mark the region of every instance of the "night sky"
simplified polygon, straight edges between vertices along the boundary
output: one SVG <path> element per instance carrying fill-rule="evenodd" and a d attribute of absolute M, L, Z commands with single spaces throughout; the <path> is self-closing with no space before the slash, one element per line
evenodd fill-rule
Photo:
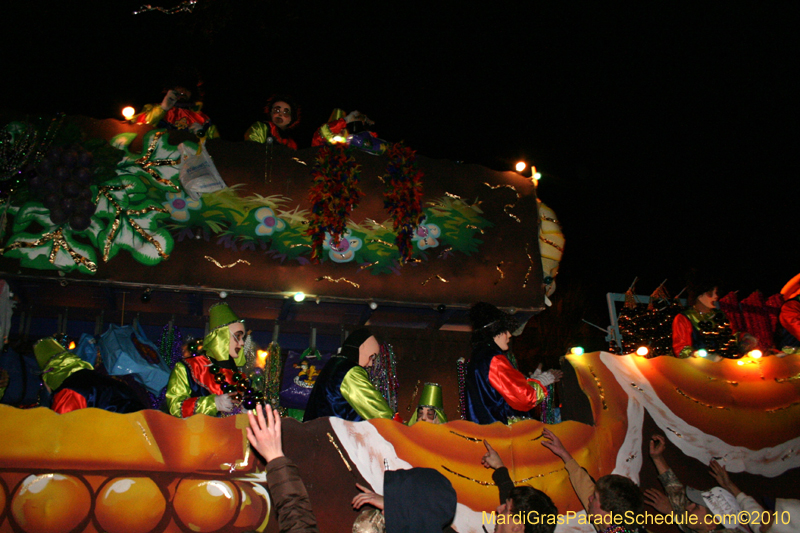
<path fill-rule="evenodd" d="M 132 13 L 142 2 L 126 0 L 16 3 L 3 6 L 3 109 L 36 113 L 68 112 L 101 118 L 118 117 L 121 106 L 160 102 L 162 88 L 179 72 L 198 72 L 205 83 L 205 108 L 227 140 L 239 140 L 250 123 L 263 118 L 261 110 L 271 93 L 291 93 L 302 105 L 303 121 L 295 135 L 302 149 L 333 108 L 358 109 L 375 120 L 377 133 L 391 141 L 403 140 L 423 156 L 483 164 L 497 170 L 508 170 L 519 157 L 533 162 L 544 175 L 538 195 L 558 213 L 568 240 L 556 295 L 572 290 L 584 295 L 587 318 L 605 327 L 604 293 L 623 292 L 637 275 L 639 294 L 649 294 L 664 278 L 673 294 L 681 289 L 689 267 L 713 268 L 742 299 L 757 288 L 770 296 L 800 270 L 798 157 L 798 78 L 800 2 L 768 2 L 429 2 L 425 8 L 409 2 L 330 2 L 230 0 L 199 0 L 193 14 Z M 173 7 L 177 0 L 150 0 L 154 5 Z"/>

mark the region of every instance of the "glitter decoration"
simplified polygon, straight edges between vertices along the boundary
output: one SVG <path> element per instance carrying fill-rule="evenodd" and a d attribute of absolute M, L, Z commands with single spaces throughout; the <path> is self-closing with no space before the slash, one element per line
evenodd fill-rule
<path fill-rule="evenodd" d="M 504 264 L 506 262 L 502 261 L 496 265 L 496 268 L 500 275 L 499 279 L 495 280 L 494 285 L 496 285 L 501 281 L 505 279 L 505 275 L 502 269 L 501 268 Z"/>
<path fill-rule="evenodd" d="M 332 434 L 328 431 L 327 435 L 330 442 L 335 448 L 341 458 L 347 469 L 351 472 L 353 471 L 351 466 L 345 457 L 335 440 Z"/>
<path fill-rule="evenodd" d="M 55 266 L 58 252 L 62 250 L 69 254 L 74 264 L 81 266 L 93 274 L 97 271 L 97 265 L 86 257 L 81 255 L 68 244 L 63 234 L 63 228 L 58 228 L 57 230 L 43 235 L 38 239 L 30 242 L 20 241 L 15 242 L 4 248 L 0 248 L 0 255 L 16 249 L 37 247 L 50 242 L 53 246 L 48 257 L 48 261 Z"/>
<path fill-rule="evenodd" d="M 358 269 L 359 272 L 366 269 L 376 265 L 380 262 L 379 261 L 375 261 L 375 262 L 365 264 L 360 266 Z"/>
<path fill-rule="evenodd" d="M 449 283 L 449 281 L 440 275 L 437 274 L 437 275 L 429 277 L 429 278 L 419 284 L 423 286 L 433 279 L 437 279 L 441 282 L 445 283 Z"/>
<path fill-rule="evenodd" d="M 683 438 L 683 437 L 680 433 L 673 429 L 669 427 L 666 427 L 666 429 L 673 433 L 675 435 L 679 438 Z"/>
<path fill-rule="evenodd" d="M 785 378 L 775 378 L 775 382 L 782 383 L 800 379 L 800 374 L 798 374 Z"/>
<path fill-rule="evenodd" d="M 474 479 L 462 474 L 455 471 L 441 464 L 441 468 L 452 474 L 456 476 L 473 482 L 483 486 L 496 486 L 495 482 L 490 482 L 478 480 Z"/>
<path fill-rule="evenodd" d="M 305 161 L 298 159 L 300 158 L 294 157 L 291 159 L 296 162 L 305 166 L 307 166 L 307 164 Z"/>
<path fill-rule="evenodd" d="M 555 397 L 556 393 L 554 384 L 551 384 L 546 387 L 547 394 L 541 404 L 541 421 L 546 424 L 557 424 L 561 422 L 561 415 L 560 406 L 555 404 Z M 531 440 L 537 440 L 543 436 L 541 436 Z"/>
<path fill-rule="evenodd" d="M 197 0 L 184 0 L 177 6 L 170 8 L 164 8 L 159 6 L 143 5 L 137 10 L 133 11 L 133 15 L 136 15 L 148 12 L 157 11 L 166 14 L 171 15 L 179 13 L 192 13 L 197 3 Z"/>
<path fill-rule="evenodd" d="M 323 276 L 315 279 L 315 281 L 327 281 L 335 283 L 343 282 L 347 283 L 351 285 L 355 288 L 360 288 L 360 285 L 357 283 L 349 280 L 343 277 L 336 279 L 331 278 L 333 277 L 327 276 Z"/>
<path fill-rule="evenodd" d="M 517 203 L 521 198 L 521 196 L 514 186 L 507 184 L 493 186 L 488 183 L 484 182 L 484 185 L 488 187 L 493 190 L 495 190 L 503 188 L 507 188 L 511 190 L 515 193 Z M 519 217 L 510 212 L 510 209 L 512 209 L 516 206 L 516 202 L 512 204 L 506 204 L 503 209 L 506 214 L 520 224 L 522 222 Z"/>
<path fill-rule="evenodd" d="M 386 241 L 379 239 L 375 238 L 377 239 L 368 239 L 367 242 L 371 243 L 375 242 L 383 245 L 388 247 L 392 247 L 394 245 Z"/>
<path fill-rule="evenodd" d="M 599 392 L 600 397 L 602 402 L 602 406 L 603 410 L 607 410 L 608 408 L 605 397 L 604 389 L 592 366 L 589 364 L 588 368 L 591 374 L 594 379 Z"/>
<path fill-rule="evenodd" d="M 244 264 L 250 267 L 251 263 L 245 260 L 239 259 L 236 261 L 227 265 L 223 265 L 217 260 L 210 256 L 204 256 L 205 259 L 214 264 L 219 268 L 223 269 L 227 268 L 231 268 L 239 264 Z"/>
<path fill-rule="evenodd" d="M 771 414 L 780 411 L 792 408 L 793 407 L 800 405 L 800 402 L 793 402 L 793 403 L 780 407 L 766 410 L 767 413 Z"/>
<path fill-rule="evenodd" d="M 145 214 L 151 212 L 168 213 L 165 208 L 154 205 L 149 205 L 141 209 L 132 210 L 123 208 L 117 201 L 111 193 L 124 190 L 130 188 L 130 185 L 125 185 L 113 186 L 109 185 L 100 187 L 95 201 L 98 202 L 102 195 L 114 209 L 114 219 L 105 240 L 103 251 L 103 261 L 108 261 L 113 242 L 119 231 L 123 217 L 134 232 L 139 235 L 154 247 L 159 256 L 165 260 L 169 258 L 169 254 L 166 253 L 159 242 L 130 217 Z"/>
<path fill-rule="evenodd" d="M 176 192 L 181 192 L 181 188 L 170 180 L 162 177 L 154 168 L 160 166 L 175 166 L 180 163 L 180 159 L 149 159 L 157 149 L 159 139 L 167 132 L 164 130 L 155 132 L 151 138 L 150 143 L 146 151 L 140 158 L 133 161 L 133 163 L 139 166 L 157 182 L 171 189 Z"/>
<path fill-rule="evenodd" d="M 419 392 L 419 387 L 421 383 L 421 380 L 417 380 L 417 381 L 410 400 L 408 406 L 407 404 L 406 411 L 411 413 L 412 409 L 412 408 L 416 408 L 415 400 Z"/>
<path fill-rule="evenodd" d="M 460 357 L 457 361 L 456 365 L 457 367 L 457 374 L 459 397 L 459 411 L 461 419 L 466 419 L 466 401 L 465 397 L 466 383 L 465 385 L 466 377 L 466 371 L 467 363 L 464 357 Z"/>
<path fill-rule="evenodd" d="M 399 383 L 397 375 L 396 358 L 392 345 L 387 343 L 380 344 L 380 352 L 374 363 L 369 369 L 369 374 L 370 380 L 387 402 L 391 409 L 395 412 L 397 411 Z"/>
<path fill-rule="evenodd" d="M 449 432 L 459 437 L 469 441 L 472 442 L 481 442 L 484 440 L 480 438 L 471 437 L 456 432 L 452 430 Z"/>
<path fill-rule="evenodd" d="M 397 233 L 395 241 L 399 251 L 401 261 L 406 261 L 411 258 L 413 251 L 412 237 L 423 217 L 421 201 L 423 193 L 422 186 L 422 179 L 423 173 L 418 169 L 415 152 L 401 143 L 395 143 L 388 152 L 389 161 L 384 191 L 384 208 L 388 210 L 393 222 L 393 228 Z"/>
<path fill-rule="evenodd" d="M 525 243 L 525 252 L 527 257 L 529 261 L 529 265 L 526 271 L 523 281 L 522 288 L 526 288 L 528 283 L 529 277 L 532 271 L 534 264 L 529 248 L 529 243 Z"/>

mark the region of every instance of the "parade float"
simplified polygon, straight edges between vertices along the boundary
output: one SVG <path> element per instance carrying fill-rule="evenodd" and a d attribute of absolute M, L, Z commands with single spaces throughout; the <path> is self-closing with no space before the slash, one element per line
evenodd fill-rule
<path fill-rule="evenodd" d="M 349 505 L 359 482 L 381 491 L 384 470 L 422 466 L 436 468 L 451 481 L 460 501 L 453 528 L 462 533 L 484 531 L 483 514 L 497 507 L 497 489 L 480 462 L 486 438 L 506 461 L 513 481 L 547 491 L 562 513 L 582 511 L 560 460 L 541 445 L 542 422 L 481 426 L 459 419 L 458 359 L 469 354 L 468 308 L 476 301 L 490 301 L 526 321 L 542 310 L 552 292 L 564 241 L 555 214 L 537 199 L 534 177 L 422 157 L 400 143 L 378 156 L 336 146 L 293 151 L 274 145 L 216 139 L 201 143 L 193 136 L 110 120 L 57 117 L 51 121 L 11 123 L 4 141 L 3 217 L 0 268 L 17 301 L 13 319 L 3 332 L 14 341 L 58 332 L 73 338 L 135 323 L 138 332 L 163 333 L 149 356 L 153 365 L 167 364 L 179 356 L 176 329 L 202 336 L 209 307 L 224 298 L 237 310 L 273 368 L 282 366 L 281 348 L 334 350 L 344 330 L 368 324 L 390 349 L 381 380 L 391 405 L 407 419 L 422 381 L 442 384 L 449 424 L 406 426 L 390 419 L 353 423 L 327 417 L 304 424 L 285 418 L 284 447 L 304 478 L 322 532 L 350 531 L 356 514 Z M 175 418 L 154 409 L 121 415 L 90 408 L 59 415 L 44 407 L 24 409 L 0 404 L 0 530 L 18 532 L 277 531 L 262 460 L 247 446 L 245 416 Z M 560 389 L 563 422 L 550 426 L 594 478 L 613 472 L 626 475 L 646 486 L 657 486 L 645 454 L 651 431 L 662 431 L 682 455 L 674 468 L 705 488 L 699 466 L 716 457 L 749 489 L 767 480 L 775 496 L 797 497 L 800 432 L 800 363 L 795 355 L 714 363 L 702 359 L 646 358 L 623 352 L 565 356 L 561 366 L 567 375 Z M 206 152 L 225 186 L 213 191 L 213 180 L 189 186 L 185 165 Z M 558 528 L 586 531 L 576 520 Z"/>

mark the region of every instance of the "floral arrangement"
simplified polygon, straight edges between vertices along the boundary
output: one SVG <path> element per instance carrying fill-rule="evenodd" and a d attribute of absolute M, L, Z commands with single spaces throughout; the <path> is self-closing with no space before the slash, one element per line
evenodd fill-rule
<path fill-rule="evenodd" d="M 331 237 L 333 245 L 337 247 L 345 231 L 349 216 L 364 193 L 358 188 L 360 167 L 344 145 L 326 145 L 319 152 L 312 172 L 313 182 L 309 192 L 309 198 L 312 208 L 307 234 L 312 237 L 312 260 L 318 263 L 327 232 Z"/>
<path fill-rule="evenodd" d="M 422 211 L 421 202 L 423 193 L 422 188 L 422 179 L 423 173 L 417 168 L 415 152 L 401 143 L 393 144 L 389 152 L 388 176 L 385 178 L 384 205 L 393 220 L 393 228 L 397 233 L 395 241 L 403 261 L 407 261 L 413 257 L 413 251 L 412 238 L 421 220 Z"/>

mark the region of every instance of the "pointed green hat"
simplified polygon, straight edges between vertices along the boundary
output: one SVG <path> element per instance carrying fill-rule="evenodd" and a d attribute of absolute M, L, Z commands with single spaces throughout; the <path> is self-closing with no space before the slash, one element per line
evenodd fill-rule
<path fill-rule="evenodd" d="M 227 326 L 236 322 L 244 322 L 244 320 L 240 320 L 232 310 L 227 303 L 221 302 L 216 304 L 215 304 L 209 308 L 209 330 L 212 331 L 221 327 Z"/>
<path fill-rule="evenodd" d="M 44 369 L 48 362 L 55 356 L 66 351 L 68 351 L 52 337 L 47 337 L 38 341 L 34 346 L 34 351 L 35 357 L 40 368 Z"/>
<path fill-rule="evenodd" d="M 419 400 L 418 406 L 433 407 L 431 408 L 442 410 L 443 408 L 443 403 L 442 390 L 441 386 L 435 383 L 425 383 L 424 387 Z"/>

